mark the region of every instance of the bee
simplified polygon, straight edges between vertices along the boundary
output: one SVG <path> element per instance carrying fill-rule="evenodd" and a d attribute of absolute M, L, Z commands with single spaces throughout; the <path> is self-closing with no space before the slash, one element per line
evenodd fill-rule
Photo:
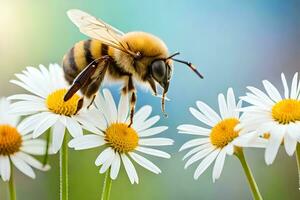
<path fill-rule="evenodd" d="M 81 90 L 85 97 L 90 98 L 92 103 L 99 88 L 105 77 L 114 82 L 121 81 L 125 84 L 122 90 L 122 94 L 129 94 L 130 102 L 130 122 L 129 127 L 132 124 L 137 97 L 136 93 L 135 84 L 146 84 L 152 90 L 153 95 L 157 96 L 157 83 L 163 89 L 161 105 L 163 114 L 165 111 L 165 97 L 169 87 L 173 69 L 173 61 L 185 64 L 197 74 L 201 79 L 203 77 L 190 62 L 173 58 L 180 53 L 169 55 L 167 46 L 161 39 L 149 33 L 143 32 L 129 32 L 125 34 L 119 30 L 101 20 L 94 17 L 80 10 L 72 9 L 66 13 L 71 20 L 79 29 L 82 33 L 92 38 L 87 40 L 78 42 L 66 53 L 63 59 L 63 67 L 66 80 L 71 84 L 71 86 L 64 97 L 64 101 L 68 101 L 78 90 Z"/>

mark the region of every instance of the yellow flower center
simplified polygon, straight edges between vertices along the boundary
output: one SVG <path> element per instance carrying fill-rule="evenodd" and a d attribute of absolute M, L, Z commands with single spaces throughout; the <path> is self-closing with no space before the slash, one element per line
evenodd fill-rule
<path fill-rule="evenodd" d="M 105 139 L 112 148 L 116 151 L 120 153 L 126 153 L 134 150 L 138 145 L 139 138 L 137 133 L 133 128 L 129 127 L 128 126 L 127 124 L 123 123 L 113 123 L 106 129 L 105 134 Z"/>
<path fill-rule="evenodd" d="M 267 139 L 269 139 L 271 135 L 269 134 L 271 133 L 264 133 L 262 136 L 262 138 Z"/>
<path fill-rule="evenodd" d="M 289 99 L 285 99 L 275 104 L 272 109 L 272 116 L 274 120 L 281 124 L 288 124 L 292 122 L 300 121 L 300 102 L 299 100 Z"/>
<path fill-rule="evenodd" d="M 19 151 L 20 148 L 22 143 L 22 139 L 20 134 L 17 130 L 17 129 L 9 125 L 0 125 L 0 155 L 5 156 L 13 154 Z"/>
<path fill-rule="evenodd" d="M 65 89 L 59 89 L 48 95 L 46 102 L 47 108 L 54 113 L 62 115 L 69 116 L 76 114 L 78 105 L 80 98 L 80 96 L 76 94 L 70 99 L 69 100 L 65 102 L 63 98 L 67 92 L 67 90 Z"/>
<path fill-rule="evenodd" d="M 235 127 L 239 122 L 240 121 L 235 118 L 229 118 L 221 121 L 216 125 L 212 128 L 210 135 L 210 139 L 212 144 L 219 148 L 222 148 L 232 141 L 232 140 L 238 136 L 238 132 L 234 130 Z"/>

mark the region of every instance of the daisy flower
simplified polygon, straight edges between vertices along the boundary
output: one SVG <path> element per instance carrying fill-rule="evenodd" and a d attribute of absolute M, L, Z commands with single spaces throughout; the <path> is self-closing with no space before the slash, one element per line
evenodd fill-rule
<path fill-rule="evenodd" d="M 50 169 L 49 165 L 45 166 L 33 157 L 30 155 L 41 155 L 45 154 L 46 148 L 46 142 L 42 140 L 38 139 L 31 139 L 31 135 L 27 128 L 18 126 L 19 117 L 10 114 L 9 112 L 12 107 L 9 101 L 5 98 L 1 98 L 0 101 L 0 175 L 3 181 L 7 181 L 11 179 L 12 164 L 19 170 L 26 175 L 32 178 L 35 178 L 35 173 L 32 168 L 35 168 L 44 171 Z"/>
<path fill-rule="evenodd" d="M 248 142 L 248 138 L 255 133 L 249 133 L 249 135 L 243 136 L 239 134 L 239 132 L 234 130 L 235 126 L 240 122 L 240 114 L 238 110 L 242 105 L 242 101 L 236 102 L 233 90 L 229 87 L 227 94 L 227 101 L 222 93 L 218 97 L 220 115 L 216 113 L 213 109 L 203 102 L 198 100 L 196 103 L 198 109 L 190 108 L 191 114 L 197 119 L 208 126 L 210 128 L 187 124 L 183 124 L 177 127 L 180 133 L 201 136 L 200 138 L 193 139 L 185 143 L 180 149 L 180 151 L 192 148 L 184 157 L 183 160 L 189 158 L 185 164 L 185 168 L 202 159 L 202 160 L 195 171 L 194 175 L 194 179 L 198 179 L 201 174 L 215 161 L 213 169 L 212 177 L 214 181 L 220 177 L 225 161 L 226 155 L 232 155 L 235 151 L 236 142 L 247 144 L 254 147 L 262 147 L 264 142 L 260 140 Z"/>
<path fill-rule="evenodd" d="M 170 145 L 173 145 L 173 140 L 166 138 L 150 137 L 165 131 L 168 127 L 164 126 L 152 127 L 155 123 L 159 121 L 160 117 L 156 116 L 148 118 L 152 111 L 151 106 L 143 106 L 140 110 L 135 113 L 133 123 L 131 127 L 128 127 L 129 121 L 129 107 L 128 96 L 121 96 L 117 109 L 114 100 L 109 90 L 105 89 L 103 91 L 103 97 L 100 93 L 95 100 L 96 108 L 81 116 L 83 126 L 88 130 L 94 133 L 75 138 L 69 142 L 69 147 L 75 148 L 75 150 L 80 150 L 104 146 L 104 149 L 97 158 L 95 162 L 96 166 L 101 166 L 100 173 L 105 173 L 110 167 L 110 176 L 113 180 L 117 178 L 120 168 L 122 162 L 131 183 L 138 183 L 139 179 L 135 168 L 132 162 L 133 161 L 148 170 L 156 174 L 161 173 L 161 170 L 153 163 L 140 154 L 141 153 L 164 158 L 170 158 L 169 154 L 151 147 Z M 89 118 L 90 122 L 87 122 Z"/>
<path fill-rule="evenodd" d="M 290 89 L 283 73 L 281 75 L 284 91 L 283 97 L 271 82 L 265 80 L 262 82 L 265 89 L 266 93 L 254 87 L 247 87 L 250 92 L 246 93 L 246 96 L 240 98 L 252 105 L 241 109 L 245 114 L 244 120 L 242 120 L 240 125 L 236 128 L 243 128 L 249 130 L 256 130 L 260 136 L 269 138 L 265 153 L 265 160 L 267 164 L 271 164 L 275 159 L 278 151 L 281 144 L 283 144 L 288 155 L 291 156 L 294 154 L 297 144 L 300 140 L 300 83 L 298 79 L 298 73 L 295 72 Z"/>
<path fill-rule="evenodd" d="M 11 100 L 17 100 L 17 102 L 13 103 L 11 113 L 21 115 L 30 115 L 19 125 L 23 128 L 30 129 L 33 131 L 33 137 L 37 138 L 52 126 L 52 142 L 53 150 L 55 153 L 61 148 L 66 128 L 68 130 L 72 137 L 75 137 L 83 135 L 83 130 L 76 118 L 80 115 L 78 111 L 82 104 L 82 99 L 79 94 L 75 94 L 71 99 L 66 102 L 64 102 L 63 98 L 66 93 L 69 86 L 65 80 L 62 68 L 56 64 L 50 64 L 49 69 L 48 69 L 41 64 L 38 69 L 33 67 L 28 67 L 20 74 L 16 74 L 17 80 L 11 80 L 10 82 L 19 86 L 31 93 L 32 94 L 19 94 L 8 97 Z"/>

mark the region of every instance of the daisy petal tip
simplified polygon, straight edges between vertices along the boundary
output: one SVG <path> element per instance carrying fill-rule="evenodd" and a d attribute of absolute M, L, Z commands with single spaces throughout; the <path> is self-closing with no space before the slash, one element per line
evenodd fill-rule
<path fill-rule="evenodd" d="M 51 169 L 51 166 L 50 165 L 46 165 L 40 170 L 45 171 L 47 171 Z"/>

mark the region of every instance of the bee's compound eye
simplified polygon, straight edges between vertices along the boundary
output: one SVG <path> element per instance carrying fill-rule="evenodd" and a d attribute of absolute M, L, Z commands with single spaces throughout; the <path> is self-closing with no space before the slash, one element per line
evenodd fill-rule
<path fill-rule="evenodd" d="M 158 81 L 160 81 L 164 79 L 166 74 L 166 67 L 165 62 L 161 60 L 158 60 L 153 62 L 151 67 L 152 69 L 152 76 Z"/>

